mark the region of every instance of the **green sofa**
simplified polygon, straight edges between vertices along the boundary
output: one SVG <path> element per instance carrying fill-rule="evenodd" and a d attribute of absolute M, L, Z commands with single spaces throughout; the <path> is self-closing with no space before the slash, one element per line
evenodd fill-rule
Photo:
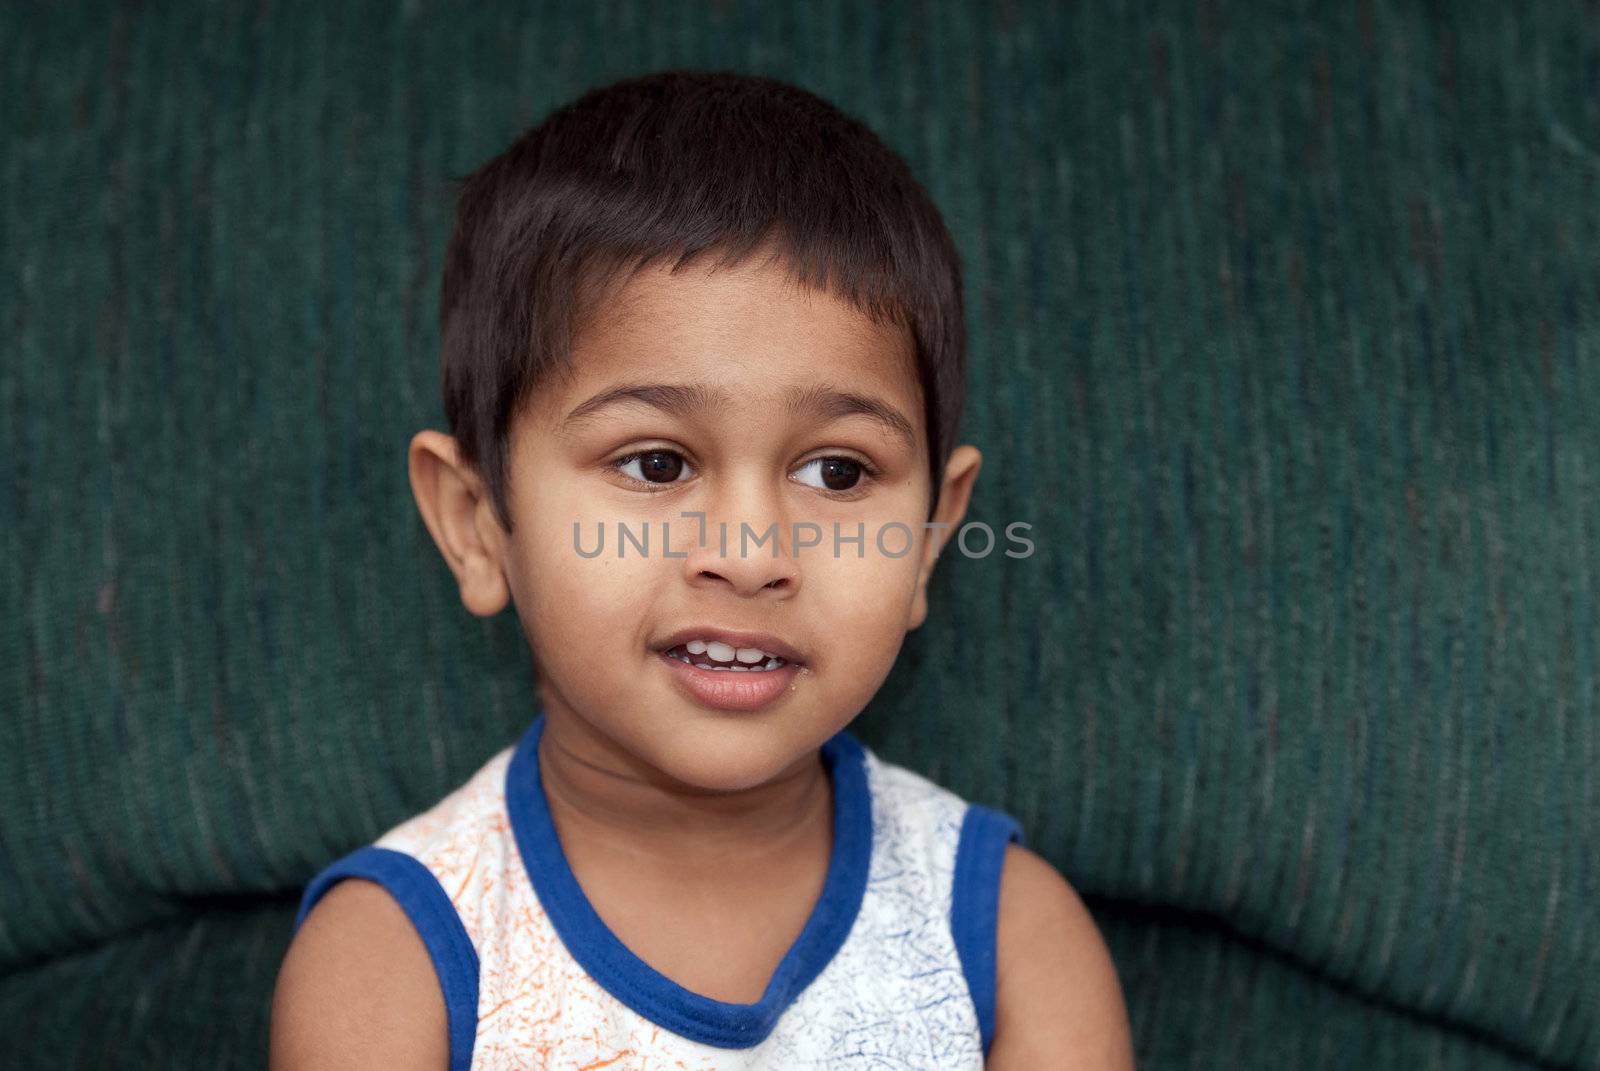
<path fill-rule="evenodd" d="M 972 357 L 965 436 L 986 454 L 970 519 L 1033 524 L 1030 559 L 944 557 L 929 618 L 854 731 L 883 755 L 1012 814 L 1091 905 L 1121 971 L 1141 1068 L 1600 1068 L 1600 36 L 1593 4 L 970 3 L 455 5 L 451 4 L 12 4 L 1 8 L 0 609 L 0 1067 L 262 1067 L 270 994 L 300 889 L 315 870 L 440 798 L 527 725 L 533 692 L 515 614 L 471 618 L 414 510 L 403 457 L 410 432 L 443 423 L 437 376 L 437 275 L 453 207 L 446 184 L 585 87 L 667 66 L 741 68 L 805 84 L 868 121 L 906 156 L 943 210 L 965 258 Z"/>

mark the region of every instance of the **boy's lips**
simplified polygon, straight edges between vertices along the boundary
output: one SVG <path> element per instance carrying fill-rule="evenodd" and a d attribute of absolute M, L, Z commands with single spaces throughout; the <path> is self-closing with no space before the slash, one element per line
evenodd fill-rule
<path fill-rule="evenodd" d="M 698 625 L 681 628 L 652 646 L 654 651 L 660 654 L 696 639 L 720 642 L 735 648 L 754 648 L 779 657 L 792 666 L 805 665 L 806 659 L 800 651 L 776 637 L 765 633 L 725 629 L 709 626 Z"/>
<path fill-rule="evenodd" d="M 677 685 L 690 699 L 703 705 L 728 710 L 753 711 L 768 706 L 790 691 L 805 666 L 805 659 L 798 649 L 770 634 L 700 625 L 682 627 L 651 646 Z M 703 669 L 692 662 L 714 662 L 702 654 L 685 661 L 674 653 L 693 640 L 721 643 L 735 649 L 756 649 L 784 660 L 776 669 L 754 669 L 750 663 L 732 662 L 724 669 Z"/>
<path fill-rule="evenodd" d="M 802 671 L 801 665 L 788 662 L 774 670 L 741 672 L 730 669 L 715 670 L 699 668 L 663 651 L 656 656 L 680 688 L 693 700 L 704 705 L 726 710 L 755 711 L 771 704 L 792 689 L 793 683 Z"/>

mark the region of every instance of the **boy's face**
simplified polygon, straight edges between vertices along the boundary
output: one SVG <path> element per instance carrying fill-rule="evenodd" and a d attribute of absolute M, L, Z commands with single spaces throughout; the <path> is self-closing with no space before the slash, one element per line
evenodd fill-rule
<path fill-rule="evenodd" d="M 859 714 L 886 677 L 905 637 L 926 615 L 925 587 L 939 546 L 959 527 L 981 459 L 974 447 L 961 446 L 949 462 L 936 521 L 952 524 L 940 541 L 923 529 L 930 495 L 923 402 L 908 339 L 901 329 L 879 326 L 840 299 L 792 284 L 779 266 L 752 260 L 732 269 L 689 268 L 675 276 L 655 265 L 631 278 L 577 338 L 570 375 L 543 387 L 517 420 L 510 445 L 512 535 L 496 524 L 484 483 L 455 462 L 454 441 L 436 432 L 419 432 L 411 451 L 413 483 L 424 518 L 460 581 L 463 601 L 475 614 L 493 615 L 513 600 L 536 659 L 548 728 L 697 788 L 725 792 L 760 785 L 813 756 L 815 748 Z M 703 701 L 683 678 L 690 669 L 662 652 L 686 628 L 690 635 L 721 630 L 765 633 L 788 645 L 801 661 L 758 709 L 728 710 Z M 834 391 L 866 397 L 903 421 L 909 436 L 862 412 L 790 407 L 791 397 Z M 596 406 L 593 401 L 619 387 L 664 386 L 705 391 L 708 403 L 674 412 L 634 396 Z M 645 554 L 631 540 L 619 557 L 619 527 L 649 544 Z M 865 536 L 862 544 L 834 542 L 835 522 L 842 537 Z"/>

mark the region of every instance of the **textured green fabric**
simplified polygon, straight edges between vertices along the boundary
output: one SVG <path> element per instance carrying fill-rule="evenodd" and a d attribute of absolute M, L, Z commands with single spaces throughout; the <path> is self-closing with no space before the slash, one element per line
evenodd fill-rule
<path fill-rule="evenodd" d="M 0 978 L 0 1023 L 5 1026 L 4 1067 L 181 1068 L 265 1068 L 270 988 L 290 935 L 296 901 L 280 899 L 206 905 L 186 918 L 148 927 L 77 952 L 60 956 Z"/>
<path fill-rule="evenodd" d="M 944 212 L 966 261 L 972 358 L 965 436 L 986 454 L 970 519 L 1032 522 L 1033 558 L 943 556 L 930 616 L 855 729 L 883 755 L 1022 818 L 1032 845 L 1101 906 L 1148 1066 L 1600 1067 L 1600 822 L 1597 642 L 1600 540 L 1600 20 L 1582 4 L 944 4 L 244 5 L 9 5 L 0 10 L 0 250 L 0 718 L 0 1030 L 49 1030 L 90 1063 L 126 1030 L 149 1031 L 150 1052 L 209 1066 L 253 1066 L 274 969 L 272 908 L 322 865 L 441 797 L 527 724 L 533 688 L 514 614 L 483 623 L 465 612 L 411 502 L 403 451 L 414 429 L 443 426 L 437 383 L 437 270 L 452 211 L 443 179 L 474 167 L 551 108 L 593 85 L 661 66 L 731 67 L 790 78 L 861 116 L 907 157 Z"/>

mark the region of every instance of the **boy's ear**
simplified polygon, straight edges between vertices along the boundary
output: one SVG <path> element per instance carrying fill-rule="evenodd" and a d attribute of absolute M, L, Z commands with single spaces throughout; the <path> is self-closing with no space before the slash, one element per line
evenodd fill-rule
<path fill-rule="evenodd" d="M 487 617 L 499 613 L 510 599 L 502 564 L 504 534 L 495 515 L 487 487 L 475 471 L 463 462 L 455 438 L 429 429 L 414 434 L 408 448 L 408 468 L 413 494 L 425 525 L 456 578 L 464 606 L 476 616 Z"/>
<path fill-rule="evenodd" d="M 971 445 L 963 444 L 953 450 L 946 466 L 937 507 L 930 523 L 949 526 L 928 529 L 916 588 L 907 626 L 908 630 L 918 628 L 926 618 L 928 610 L 926 589 L 940 550 L 955 538 L 967 509 L 982 460 L 980 452 Z"/>

